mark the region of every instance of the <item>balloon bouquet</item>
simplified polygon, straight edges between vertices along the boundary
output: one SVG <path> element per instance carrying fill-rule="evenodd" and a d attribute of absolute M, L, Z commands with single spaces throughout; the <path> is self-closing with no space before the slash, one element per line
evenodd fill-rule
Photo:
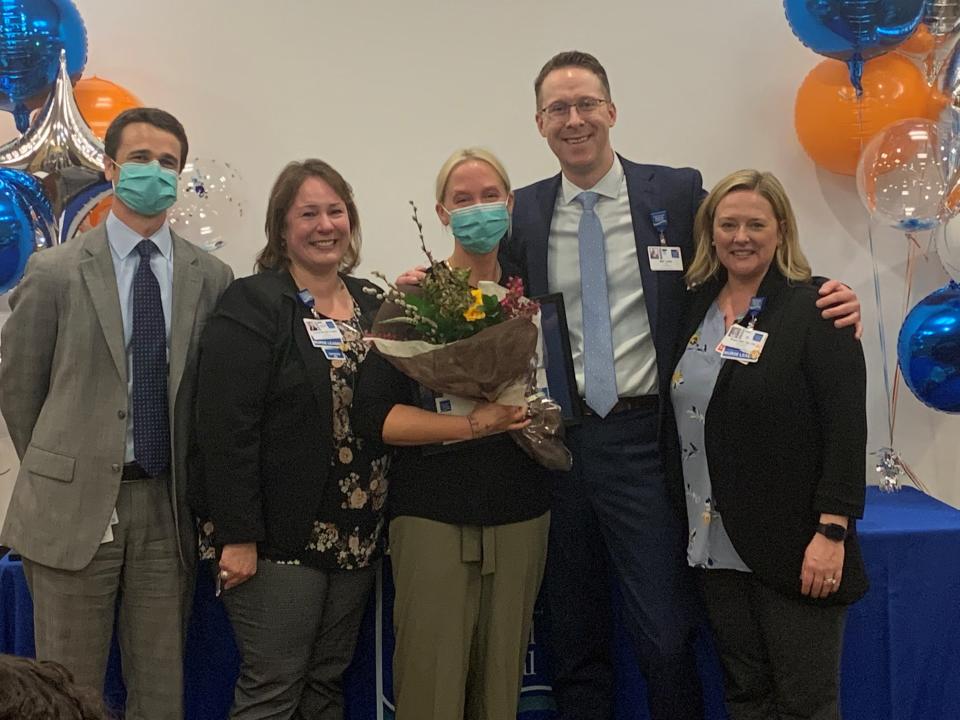
<path fill-rule="evenodd" d="M 0 295 L 20 281 L 31 252 L 61 243 L 105 220 L 112 202 L 112 185 L 104 180 L 104 135 L 111 121 L 124 110 L 143 105 L 137 96 L 114 82 L 96 76 L 80 79 L 87 60 L 87 32 L 79 12 L 72 0 L 0 0 L 0 109 L 13 113 L 20 136 L 0 146 Z M 215 159 L 201 162 L 202 173 L 195 172 L 197 161 L 184 173 L 181 197 L 169 215 L 179 234 L 209 251 L 223 246 L 224 238 L 237 234 L 245 203 L 243 183 L 236 169 Z M 192 225 L 183 218 L 197 219 Z"/>
<path fill-rule="evenodd" d="M 960 0 L 784 0 L 785 13 L 796 36 L 811 49 L 830 58 L 814 68 L 799 88 L 795 109 L 795 126 L 802 146 L 817 164 L 836 173 L 856 176 L 858 192 L 873 221 L 903 231 L 907 239 L 905 318 L 897 341 L 898 366 L 892 385 L 889 377 L 879 272 L 871 231 L 870 239 L 887 405 L 889 443 L 876 451 L 879 486 L 886 491 L 898 490 L 904 474 L 922 489 L 921 482 L 893 447 L 898 390 L 901 373 L 909 389 L 924 403 L 940 411 L 960 413 L 960 287 L 954 282 L 924 299 L 906 315 L 915 260 L 923 250 L 918 233 L 938 233 L 940 258 L 955 281 L 960 278 L 960 231 L 952 232 L 948 222 L 960 209 L 960 55 L 956 41 L 960 35 Z"/>

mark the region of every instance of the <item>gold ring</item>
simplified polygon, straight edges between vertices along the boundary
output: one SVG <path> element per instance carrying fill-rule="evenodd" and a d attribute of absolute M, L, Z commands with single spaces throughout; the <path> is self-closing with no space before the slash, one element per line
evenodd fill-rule
<path fill-rule="evenodd" d="M 831 577 L 832 578 L 827 578 L 823 581 L 826 583 L 832 585 L 836 584 L 837 580 L 836 579 Z"/>
<path fill-rule="evenodd" d="M 224 570 L 220 570 L 220 578 L 224 580 L 228 579 L 229 575 L 228 571 Z"/>

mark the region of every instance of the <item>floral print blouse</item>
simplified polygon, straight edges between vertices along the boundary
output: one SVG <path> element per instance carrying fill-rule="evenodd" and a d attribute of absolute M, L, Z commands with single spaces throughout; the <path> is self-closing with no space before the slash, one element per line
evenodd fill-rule
<path fill-rule="evenodd" d="M 680 441 L 689 531 L 687 553 L 689 566 L 702 568 L 750 571 L 737 553 L 724 528 L 720 513 L 713 507 L 711 486 L 704 443 L 705 414 L 720 370 L 724 361 L 715 349 L 726 334 L 723 315 L 716 303 L 712 303 L 700 326 L 689 340 L 671 380 L 671 397 Z"/>
<path fill-rule="evenodd" d="M 367 567 L 382 555 L 385 522 L 383 512 L 388 486 L 387 476 L 391 457 L 383 448 L 356 436 L 351 426 L 349 413 L 359 369 L 368 352 L 361 328 L 359 307 L 354 303 L 353 317 L 347 321 L 335 320 L 343 339 L 344 359 L 334 359 L 329 362 L 332 393 L 333 423 L 331 466 L 322 494 L 310 537 L 302 557 L 298 559 L 271 558 L 276 562 L 305 565 L 325 570 L 347 570 Z M 200 542 L 201 559 L 212 558 L 215 553 L 210 541 L 213 531 L 212 523 L 206 522 L 201 525 Z"/>

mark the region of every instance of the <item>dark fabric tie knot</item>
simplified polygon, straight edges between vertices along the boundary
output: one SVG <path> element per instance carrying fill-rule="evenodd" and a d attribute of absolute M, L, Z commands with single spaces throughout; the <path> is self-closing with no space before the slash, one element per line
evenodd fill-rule
<path fill-rule="evenodd" d="M 142 259 L 146 259 L 149 260 L 152 255 L 159 252 L 159 249 L 153 241 L 149 239 L 143 239 L 136 245 L 136 249 Z"/>

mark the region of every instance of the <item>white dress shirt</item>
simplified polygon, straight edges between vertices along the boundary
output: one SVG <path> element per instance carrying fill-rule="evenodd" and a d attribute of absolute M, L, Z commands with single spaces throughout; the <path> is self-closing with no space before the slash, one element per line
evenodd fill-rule
<path fill-rule="evenodd" d="M 644 296 L 625 175 L 619 159 L 616 155 L 611 169 L 594 187 L 586 189 L 598 193 L 599 197 L 595 210 L 603 228 L 606 246 L 606 266 L 617 388 L 619 397 L 655 394 L 657 390 L 657 372 L 655 351 Z M 584 191 L 562 175 L 561 187 L 557 197 L 548 244 L 548 285 L 551 291 L 563 293 L 577 383 L 581 396 L 584 391 L 583 338 L 578 229 L 583 207 L 575 198 Z"/>

